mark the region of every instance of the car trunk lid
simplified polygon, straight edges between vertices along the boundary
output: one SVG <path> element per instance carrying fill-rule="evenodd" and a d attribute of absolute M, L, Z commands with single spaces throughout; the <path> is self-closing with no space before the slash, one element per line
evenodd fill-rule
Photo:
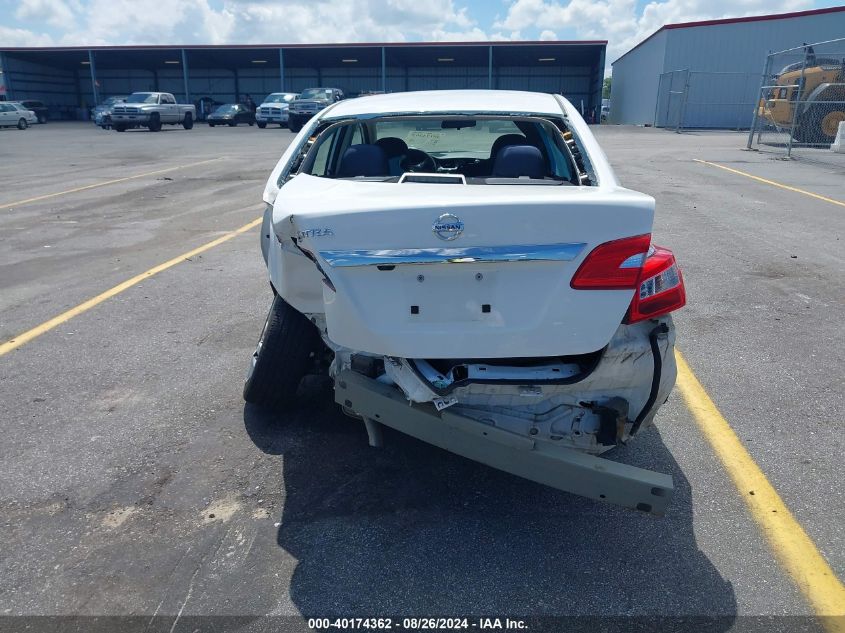
<path fill-rule="evenodd" d="M 653 198 L 620 188 L 513 185 L 457 185 L 330 180 L 299 174 L 281 189 L 274 208 L 275 231 L 282 238 L 293 238 L 316 262 L 328 279 L 323 295 L 329 337 L 339 345 L 366 352 L 409 358 L 494 358 L 556 356 L 588 353 L 604 348 L 620 324 L 632 299 L 633 290 L 574 290 L 569 283 L 588 252 L 604 242 L 651 232 L 654 209 Z"/>

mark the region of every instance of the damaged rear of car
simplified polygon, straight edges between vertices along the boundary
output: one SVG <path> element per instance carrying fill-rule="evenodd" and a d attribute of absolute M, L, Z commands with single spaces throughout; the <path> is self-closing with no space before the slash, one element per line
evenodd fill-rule
<path fill-rule="evenodd" d="M 683 280 L 671 251 L 651 244 L 654 199 L 621 187 L 580 115 L 561 97 L 501 91 L 445 91 L 364 98 L 334 105 L 310 121 L 274 170 L 266 189 L 262 249 L 276 297 L 251 364 L 244 391 L 246 400 L 273 407 L 292 403 L 298 382 L 320 357 L 327 359 L 339 404 L 365 422 L 371 444 L 380 444 L 380 425 L 385 424 L 462 455 L 558 488 L 660 515 L 672 497 L 671 477 L 596 457 L 647 427 L 675 384 L 674 331 L 670 313 L 685 304 Z"/>

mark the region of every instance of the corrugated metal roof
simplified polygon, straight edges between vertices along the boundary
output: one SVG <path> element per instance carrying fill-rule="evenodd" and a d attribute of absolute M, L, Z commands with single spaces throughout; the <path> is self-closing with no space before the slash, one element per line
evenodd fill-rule
<path fill-rule="evenodd" d="M 60 46 L 38 47 L 0 47 L 5 51 L 82 51 L 117 50 L 122 51 L 145 50 L 173 50 L 177 49 L 196 50 L 221 49 L 274 49 L 279 48 L 292 49 L 323 48 L 361 48 L 384 47 L 389 48 L 412 47 L 470 47 L 493 46 L 497 47 L 520 46 L 596 45 L 606 45 L 608 40 L 525 40 L 523 41 L 479 41 L 457 42 L 449 41 L 427 42 L 384 42 L 312 43 L 280 44 L 234 44 L 212 45 L 203 44 L 143 45 Z"/>

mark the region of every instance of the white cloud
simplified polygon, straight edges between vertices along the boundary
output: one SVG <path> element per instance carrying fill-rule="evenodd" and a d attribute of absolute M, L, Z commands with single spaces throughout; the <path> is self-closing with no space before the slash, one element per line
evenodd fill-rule
<path fill-rule="evenodd" d="M 472 41 L 488 39 L 489 35 L 471 18 L 466 8 L 456 6 L 455 0 L 348 0 L 341 2 L 330 0 L 267 2 L 260 0 L 224 0 L 216 8 L 206 0 L 182 0 L 168 4 L 167 10 L 151 10 L 150 4 L 132 0 L 88 0 L 77 17 L 76 25 L 70 25 L 59 39 L 65 45 L 132 44 L 212 44 L 233 43 L 254 44 L 407 41 L 419 40 Z M 80 1 L 76 0 L 20 0 L 33 5 Z"/>
<path fill-rule="evenodd" d="M 783 12 L 809 8 L 813 6 L 813 0 L 712 0 L 669 0 L 648 2 L 638 14 L 635 0 L 572 0 L 565 2 L 554 0 L 516 0 L 509 5 L 506 16 L 495 23 L 493 28 L 509 30 L 541 29 L 572 30 L 579 39 L 608 39 L 608 60 L 612 61 L 660 28 L 664 24 L 699 20 Z"/>
<path fill-rule="evenodd" d="M 17 28 L 11 28 L 0 25 L 0 41 L 4 46 L 13 47 L 27 47 L 50 46 L 54 44 L 52 37 L 46 34 L 34 32 L 30 30 Z"/>
<path fill-rule="evenodd" d="M 74 11 L 69 4 L 62 0 L 17 0 L 17 7 L 14 14 L 19 20 L 30 20 L 45 23 L 58 28 L 67 28 L 73 26 L 75 19 Z"/>
<path fill-rule="evenodd" d="M 638 0 L 503 0 L 503 17 L 497 16 L 492 24 L 479 24 L 467 7 L 469 0 L 172 0 L 165 6 L 139 0 L 15 0 L 15 10 L 7 13 L 13 19 L 0 26 L 0 45 L 9 46 L 161 44 L 273 44 L 296 43 L 513 40 L 526 39 L 608 39 L 608 61 L 614 60 L 666 23 L 797 10 L 812 7 L 817 0 L 650 0 L 638 9 Z"/>

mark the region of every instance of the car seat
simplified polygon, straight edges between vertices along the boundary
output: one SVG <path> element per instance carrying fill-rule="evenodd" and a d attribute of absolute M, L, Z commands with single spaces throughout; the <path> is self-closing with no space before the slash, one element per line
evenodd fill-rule
<path fill-rule="evenodd" d="M 341 158 L 336 176 L 340 178 L 357 177 L 368 177 L 387 176 L 389 173 L 387 156 L 384 149 L 378 145 L 366 144 L 356 144 L 347 148 Z"/>

